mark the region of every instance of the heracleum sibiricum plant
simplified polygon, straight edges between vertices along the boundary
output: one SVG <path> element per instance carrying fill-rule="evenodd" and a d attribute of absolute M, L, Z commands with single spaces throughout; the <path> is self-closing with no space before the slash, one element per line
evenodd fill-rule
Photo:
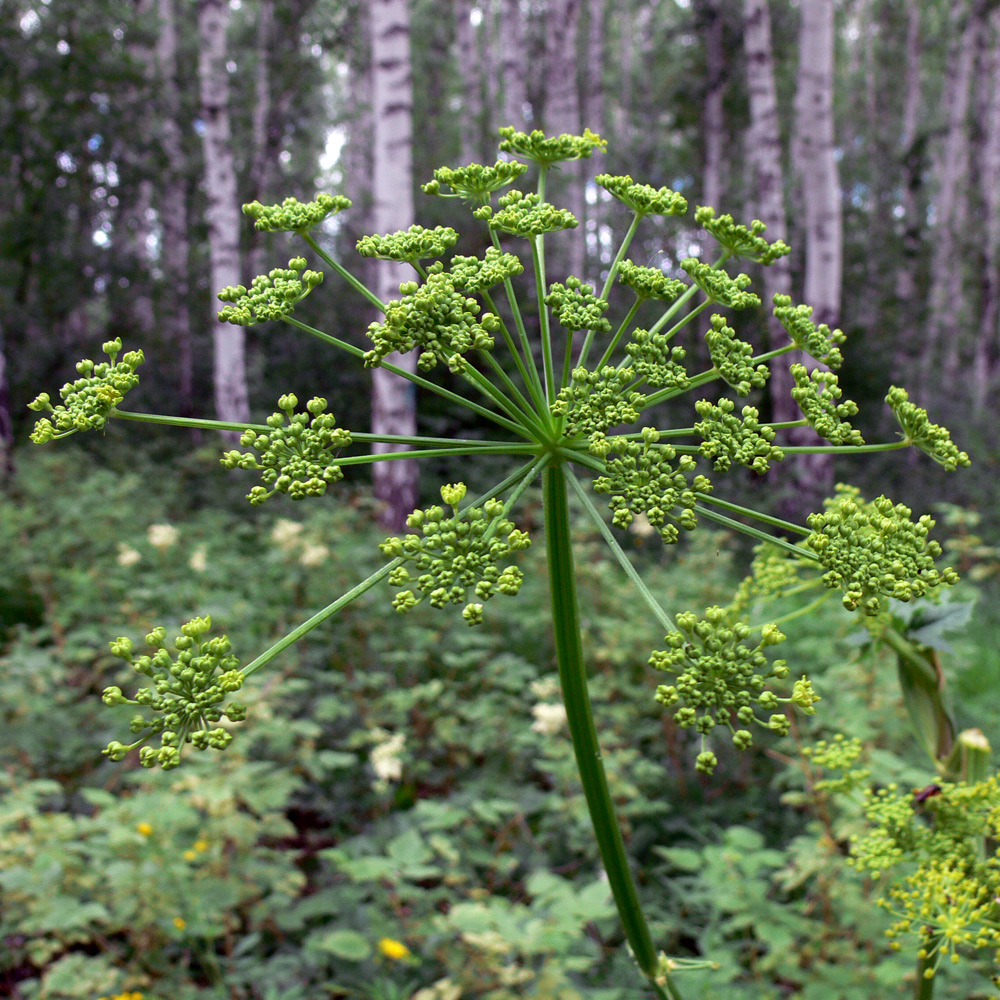
<path fill-rule="evenodd" d="M 32 434 L 37 443 L 104 426 L 110 417 L 242 432 L 241 446 L 222 455 L 222 465 L 260 473 L 247 499 L 261 505 L 278 491 L 296 499 L 323 496 L 354 465 L 405 458 L 515 458 L 517 470 L 493 484 L 442 484 L 441 502 L 410 514 L 407 534 L 384 541 L 385 566 L 245 665 L 207 617 L 191 620 L 172 641 L 162 627 L 151 630 L 144 653 L 125 637 L 111 642 L 112 651 L 153 682 L 127 696 L 118 686 L 105 690 L 105 703 L 134 705 L 131 742 L 113 741 L 104 752 L 118 761 L 135 749 L 143 766 L 177 767 L 186 748 L 223 750 L 232 737 L 230 724 L 245 718 L 246 705 L 232 699 L 249 676 L 369 589 L 386 584 L 386 615 L 407 613 L 420 604 L 456 609 L 470 626 L 482 624 L 494 595 L 516 596 L 523 577 L 516 560 L 532 540 L 516 526 L 518 500 L 541 479 L 553 633 L 568 724 L 601 856 L 632 954 L 656 996 L 679 998 L 676 972 L 703 961 L 670 957 L 657 950 L 644 917 L 612 804 L 590 706 L 574 571 L 569 499 L 572 494 L 636 590 L 636 614 L 652 614 L 666 632 L 648 662 L 664 679 L 651 694 L 694 739 L 693 766 L 709 779 L 720 742 L 750 752 L 760 733 L 788 733 L 791 713 L 814 714 L 820 698 L 807 677 L 771 652 L 785 640 L 778 621 L 747 621 L 758 598 L 790 589 L 841 593 L 845 607 L 876 620 L 895 601 L 907 602 L 957 582 L 954 571 L 935 566 L 941 547 L 929 537 L 933 522 L 882 496 L 869 502 L 845 487 L 803 526 L 757 512 L 725 487 L 725 474 L 736 464 L 763 475 L 792 452 L 871 452 L 916 447 L 950 470 L 970 460 L 897 386 L 885 398 L 903 429 L 899 440 L 867 445 L 849 421 L 858 410 L 837 385 L 843 334 L 812 322 L 810 308 L 776 296 L 773 311 L 788 334 L 787 343 L 762 352 L 737 335 L 735 314 L 762 306 L 747 275 L 727 270 L 730 260 L 767 265 L 789 251 L 784 242 L 767 242 L 761 222 L 743 225 L 704 206 L 693 217 L 719 247 L 712 262 L 686 258 L 672 275 L 627 259 L 629 245 L 646 216 L 684 216 L 688 202 L 676 192 L 603 173 L 595 178 L 632 219 L 599 291 L 572 275 L 552 283 L 546 268 L 546 242 L 579 221 L 545 199 L 548 173 L 562 162 L 589 158 L 606 146 L 597 134 L 549 136 L 504 128 L 500 145 L 508 160 L 437 170 L 423 191 L 466 201 L 485 245 L 481 256 L 449 255 L 459 235 L 448 226 L 367 236 L 357 244 L 361 255 L 410 264 L 414 273 L 391 302 L 383 302 L 311 235 L 321 221 L 350 207 L 348 198 L 323 194 L 310 201 L 243 207 L 259 231 L 296 233 L 314 258 L 298 257 L 243 286 L 223 289 L 220 319 L 240 325 L 279 320 L 372 368 L 380 366 L 491 421 L 507 439 L 496 441 L 378 435 L 339 428 L 324 399 L 283 395 L 265 425 L 251 426 L 128 412 L 119 408 L 144 357 L 114 341 L 103 346 L 108 362 L 79 362 L 79 379 L 63 387 L 59 406 L 43 393 L 30 405 L 44 414 Z M 669 546 L 704 520 L 749 534 L 761 543 L 755 569 L 728 606 L 668 614 L 642 581 L 614 535 L 644 517 Z M 294 306 L 324 282 L 324 265 L 377 308 L 366 351 L 296 319 Z M 771 367 L 795 349 L 817 363 L 791 367 L 801 420 L 771 425 L 743 398 L 767 385 Z M 689 426 L 660 426 L 658 403 L 691 395 Z M 782 432 L 809 424 L 829 443 L 812 447 L 782 445 Z M 712 366 L 694 371 L 685 350 L 701 334 Z M 344 447 L 405 444 L 409 451 L 339 456 Z M 439 386 L 432 377 L 442 365 L 465 382 L 465 394 Z M 418 375 L 390 363 L 394 352 L 417 352 Z M 591 494 L 606 498 L 613 528 L 606 523 Z M 938 925 L 926 914 L 909 922 L 919 932 Z M 625 315 L 616 326 L 608 316 L 614 298 Z M 517 279 L 528 281 L 527 295 L 514 294 Z M 997 914 L 978 894 L 970 904 Z M 520 188 L 531 164 L 533 189 Z M 534 302 L 525 316 L 518 302 Z"/>

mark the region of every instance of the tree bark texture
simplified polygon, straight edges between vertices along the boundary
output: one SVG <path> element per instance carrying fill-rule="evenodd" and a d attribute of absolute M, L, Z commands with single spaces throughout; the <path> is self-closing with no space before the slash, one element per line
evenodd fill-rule
<path fill-rule="evenodd" d="M 912 323 L 916 316 L 917 281 L 916 270 L 920 252 L 923 229 L 919 215 L 920 194 L 923 184 L 925 143 L 919 133 L 919 118 L 923 93 L 921 68 L 922 56 L 921 13 L 919 3 L 909 4 L 907 17 L 905 94 L 900 142 L 900 152 L 902 165 L 901 240 L 901 257 L 896 273 L 896 295 L 902 306 L 902 319 Z"/>
<path fill-rule="evenodd" d="M 193 416 L 193 355 L 189 301 L 189 255 L 187 187 L 180 117 L 181 111 L 180 91 L 177 76 L 177 48 L 178 42 L 176 0 L 158 0 L 159 30 L 156 47 L 156 60 L 158 75 L 158 91 L 162 114 L 159 130 L 161 146 L 167 166 L 158 185 L 159 209 L 162 231 L 162 257 L 163 285 L 171 291 L 160 299 L 158 321 L 163 340 L 175 350 L 178 369 L 178 413 L 183 416 Z"/>
<path fill-rule="evenodd" d="M 520 0 L 507 0 L 499 5 L 499 31 L 501 52 L 500 61 L 500 79 L 502 91 L 502 120 L 499 124 L 523 130 L 527 125 L 526 109 L 527 103 L 525 49 L 524 45 L 525 25 Z"/>
<path fill-rule="evenodd" d="M 703 116 L 704 151 L 702 196 L 706 205 L 719 209 L 723 182 L 725 125 L 724 121 L 723 100 L 726 81 L 726 57 L 723 47 L 723 19 L 718 0 L 704 0 L 699 9 L 705 48 L 706 82 Z"/>
<path fill-rule="evenodd" d="M 213 295 L 213 314 L 216 309 L 214 294 L 226 286 L 240 284 L 239 232 L 242 217 L 239 208 L 229 110 L 229 84 L 227 67 L 227 33 L 231 10 L 225 0 L 198 0 L 199 74 L 209 237 L 211 284 Z M 244 353 L 243 328 L 213 320 L 214 393 L 216 413 L 220 420 L 249 423 L 249 412 Z"/>
<path fill-rule="evenodd" d="M 483 23 L 473 24 L 472 15 L 477 6 L 476 0 L 455 0 L 455 30 L 458 66 L 463 85 L 462 102 L 461 159 L 462 165 L 474 162 L 482 162 L 483 131 L 482 127 L 483 111 L 483 60 L 480 45 L 480 34 Z"/>
<path fill-rule="evenodd" d="M 373 208 L 375 228 L 380 234 L 406 228 L 413 224 L 412 165 L 412 95 L 409 14 L 405 0 L 374 0 L 371 4 L 374 159 Z M 375 434 L 412 435 L 416 434 L 416 398 L 412 384 L 378 367 L 373 372 L 372 429 Z M 406 518 L 418 504 L 418 468 L 413 460 L 391 460 L 373 464 L 374 495 L 383 503 L 382 525 L 391 530 L 402 530 Z M 404 267 L 380 261 L 376 292 L 383 302 L 399 296 L 399 284 L 410 277 Z M 416 369 L 416 352 L 389 355 L 388 361 L 413 373 Z M 375 444 L 378 453 L 400 450 L 398 446 Z"/>

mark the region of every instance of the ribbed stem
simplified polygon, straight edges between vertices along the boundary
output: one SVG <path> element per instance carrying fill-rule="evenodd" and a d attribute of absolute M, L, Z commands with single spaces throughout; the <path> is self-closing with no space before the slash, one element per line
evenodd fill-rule
<path fill-rule="evenodd" d="M 656 983 L 657 955 L 638 897 L 607 782 L 590 702 L 582 646 L 567 498 L 566 471 L 559 465 L 553 465 L 543 471 L 543 505 L 555 645 L 562 691 L 576 760 L 602 860 L 629 945 L 638 964 L 659 998 L 680 999 L 669 978 L 662 987 Z"/>

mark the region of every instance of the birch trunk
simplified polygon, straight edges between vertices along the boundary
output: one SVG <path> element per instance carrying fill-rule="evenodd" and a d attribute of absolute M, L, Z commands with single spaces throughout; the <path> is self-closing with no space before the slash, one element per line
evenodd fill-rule
<path fill-rule="evenodd" d="M 966 2 L 954 2 L 950 22 L 953 44 L 951 57 L 946 61 L 944 101 L 946 128 L 945 142 L 936 163 L 935 223 L 931 275 L 930 308 L 927 343 L 922 356 L 921 382 L 927 385 L 936 366 L 941 364 L 941 376 L 933 380 L 947 396 L 955 387 L 962 329 L 968 320 L 967 304 L 963 292 L 963 270 L 960 259 L 958 238 L 967 221 L 967 200 L 969 173 L 969 134 L 968 125 L 972 72 L 976 47 L 978 20 Z"/>
<path fill-rule="evenodd" d="M 407 228 L 413 224 L 412 167 L 412 97 L 409 14 L 405 0 L 371 0 L 374 158 L 373 211 L 376 231 L 384 233 Z M 416 400 L 412 384 L 378 367 L 373 372 L 372 430 L 375 434 L 412 435 L 416 433 Z M 416 508 L 418 496 L 418 467 L 413 460 L 377 462 L 373 466 L 374 493 L 384 506 L 380 522 L 389 530 L 403 529 L 406 517 Z M 376 292 L 383 301 L 398 297 L 398 285 L 409 277 L 402 266 L 380 261 Z M 416 351 L 406 355 L 390 354 L 388 361 L 411 372 L 416 371 Z M 401 450 L 399 446 L 375 444 L 375 451 L 382 453 Z"/>
<path fill-rule="evenodd" d="M 181 106 L 177 72 L 177 23 L 176 0 L 158 0 L 159 30 L 156 47 L 156 59 L 159 81 L 159 95 L 162 111 L 159 128 L 160 140 L 167 166 L 161 175 L 158 187 L 162 237 L 162 255 L 163 285 L 171 291 L 161 298 L 158 320 L 164 341 L 175 348 L 178 368 L 178 413 L 183 416 L 193 415 L 193 354 L 189 305 L 189 258 L 187 190 L 184 163 L 184 154 L 180 122 Z"/>
<path fill-rule="evenodd" d="M 704 140 L 703 183 L 702 187 L 704 204 L 719 209 L 723 182 L 722 172 L 724 164 L 723 152 L 725 131 L 723 107 L 723 99 L 726 81 L 726 60 L 723 48 L 723 22 L 722 13 L 717 0 L 706 0 L 699 12 L 703 21 L 706 68 L 706 87 L 703 117 Z"/>
<path fill-rule="evenodd" d="M 525 29 L 520 0 L 506 0 L 500 4 L 499 17 L 499 30 L 501 50 L 500 72 L 502 91 L 502 126 L 512 126 L 522 131 L 527 125 L 526 110 L 527 101 L 524 39 Z"/>
<path fill-rule="evenodd" d="M 839 323 L 843 261 L 843 241 L 839 178 L 835 156 L 833 110 L 834 0 L 802 0 L 796 127 L 802 158 L 800 165 L 806 228 L 804 301 L 814 308 L 813 321 L 834 327 Z"/>
<path fill-rule="evenodd" d="M 483 104 L 482 98 L 483 66 L 479 44 L 479 25 L 472 24 L 472 13 L 477 8 L 476 0 L 455 0 L 457 58 L 463 85 L 462 108 L 461 151 L 462 165 L 482 161 L 482 126 Z"/>
<path fill-rule="evenodd" d="M 977 94 L 977 118 L 982 124 L 978 137 L 976 156 L 980 202 L 985 225 L 983 236 L 980 317 L 973 358 L 972 397 L 973 413 L 983 415 L 989 393 L 995 386 L 1000 355 L 1000 9 L 994 9 L 982 37 L 981 62 L 976 80 Z"/>
<path fill-rule="evenodd" d="M 216 310 L 214 294 L 225 286 L 240 284 L 239 233 L 241 215 L 239 210 L 229 114 L 229 85 L 227 68 L 227 32 L 231 10 L 226 0 L 198 0 L 199 71 L 208 224 L 213 315 Z M 218 322 L 213 316 L 213 361 L 215 410 L 220 420 L 249 423 L 249 412 L 244 353 L 244 333 L 241 327 Z"/>
<path fill-rule="evenodd" d="M 768 0 L 745 0 L 744 44 L 746 53 L 751 122 L 748 143 L 756 202 L 756 215 L 768 226 L 767 235 L 770 240 L 787 237 L 779 114 L 775 83 Z M 787 462 L 789 488 L 780 502 L 786 516 L 796 517 L 815 507 L 828 488 L 831 475 L 829 456 L 801 455 Z M 771 367 L 770 390 L 773 416 L 776 421 L 800 420 L 801 414 L 790 393 L 793 383 L 788 368 L 795 360 L 808 361 L 795 351 Z M 784 256 L 763 270 L 764 302 L 769 309 L 775 294 L 791 294 L 791 276 L 788 258 Z M 773 347 L 787 344 L 787 335 L 772 314 L 767 323 Z M 816 444 L 819 439 L 807 428 L 809 435 L 790 435 L 795 444 Z"/>

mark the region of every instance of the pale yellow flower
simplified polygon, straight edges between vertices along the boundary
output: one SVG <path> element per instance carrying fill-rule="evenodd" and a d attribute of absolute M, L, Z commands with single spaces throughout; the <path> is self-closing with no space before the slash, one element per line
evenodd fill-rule
<path fill-rule="evenodd" d="M 271 541 L 284 551 L 288 551 L 294 548 L 298 543 L 299 536 L 303 529 L 302 523 L 280 517 L 275 523 L 270 534 Z"/>
<path fill-rule="evenodd" d="M 175 928 L 182 931 L 186 928 L 187 924 L 183 917 L 174 917 L 172 922 Z"/>
<path fill-rule="evenodd" d="M 197 852 L 193 850 L 189 849 L 189 850 L 184 851 L 182 856 L 184 860 L 191 862 L 197 858 Z"/>
<path fill-rule="evenodd" d="M 405 735 L 401 733 L 396 733 L 377 745 L 370 753 L 370 761 L 380 783 L 401 781 L 403 764 L 400 756 L 405 744 Z"/>
<path fill-rule="evenodd" d="M 528 685 L 532 693 L 539 701 L 546 701 L 554 697 L 558 694 L 560 687 L 558 679 L 554 676 L 550 676 L 533 681 Z"/>
<path fill-rule="evenodd" d="M 118 543 L 118 553 L 116 557 L 116 562 L 123 567 L 130 567 L 138 563 L 142 557 L 140 552 L 134 548 L 124 543 Z"/>
<path fill-rule="evenodd" d="M 393 960 L 401 960 L 410 956 L 410 951 L 405 944 L 397 940 L 389 938 L 382 938 L 378 943 L 378 950 L 385 956 Z"/>
<path fill-rule="evenodd" d="M 533 731 L 545 734 L 553 734 L 559 732 L 567 722 L 567 715 L 565 707 L 562 703 L 543 703 L 536 704 L 532 708 L 532 713 L 535 719 L 531 727 Z"/>
<path fill-rule="evenodd" d="M 298 560 L 303 567 L 309 568 L 318 566 L 325 562 L 329 555 L 329 549 L 325 545 L 306 542 Z"/>
<path fill-rule="evenodd" d="M 205 546 L 198 546 L 192 552 L 188 562 L 190 569 L 198 573 L 204 572 L 208 568 L 207 550 Z"/>
<path fill-rule="evenodd" d="M 179 530 L 174 526 L 169 524 L 154 524 L 149 526 L 147 533 L 147 541 L 154 548 L 162 552 L 173 546 L 178 542 L 180 534 Z"/>

